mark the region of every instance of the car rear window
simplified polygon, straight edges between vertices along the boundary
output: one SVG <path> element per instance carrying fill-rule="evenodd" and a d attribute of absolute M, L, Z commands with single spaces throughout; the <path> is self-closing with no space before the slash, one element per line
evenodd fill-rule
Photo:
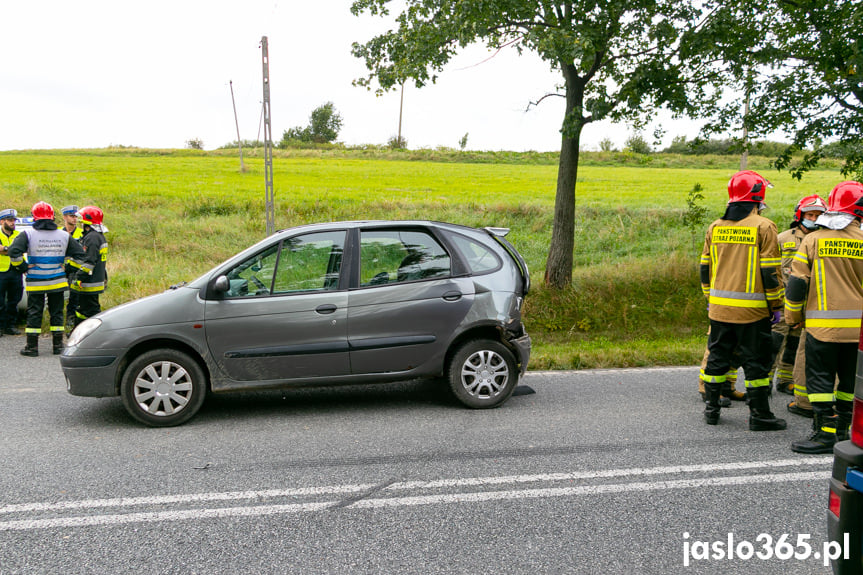
<path fill-rule="evenodd" d="M 501 265 L 501 261 L 496 254 L 487 247 L 481 243 L 459 234 L 452 234 L 450 237 L 461 253 L 464 257 L 471 273 L 476 274 L 491 272 L 499 269 Z"/>

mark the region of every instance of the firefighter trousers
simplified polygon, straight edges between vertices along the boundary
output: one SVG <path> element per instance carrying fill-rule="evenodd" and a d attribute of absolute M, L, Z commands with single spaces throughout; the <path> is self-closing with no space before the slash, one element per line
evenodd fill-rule
<path fill-rule="evenodd" d="M 26 331 L 27 334 L 37 334 L 41 333 L 42 320 L 46 299 L 50 318 L 50 328 L 52 332 L 58 331 L 62 333 L 64 329 L 64 293 L 60 291 L 46 293 L 42 292 L 27 292 L 28 297 Z"/>
<path fill-rule="evenodd" d="M 746 388 L 768 387 L 770 383 L 769 374 L 772 362 L 772 341 L 770 320 L 765 318 L 756 322 L 745 324 L 735 324 L 711 320 L 708 342 L 709 355 L 705 369 L 703 378 L 706 383 L 725 383 L 726 375 L 732 366 L 735 349 L 739 354 L 740 363 L 744 370 Z"/>
<path fill-rule="evenodd" d="M 834 398 L 836 413 L 851 413 L 853 405 L 858 342 L 823 342 L 806 333 L 805 347 L 806 361 L 805 369 L 806 375 L 806 386 L 809 400 L 815 412 L 823 417 L 833 416 Z M 834 383 L 838 377 L 838 384 L 834 395 Z"/>

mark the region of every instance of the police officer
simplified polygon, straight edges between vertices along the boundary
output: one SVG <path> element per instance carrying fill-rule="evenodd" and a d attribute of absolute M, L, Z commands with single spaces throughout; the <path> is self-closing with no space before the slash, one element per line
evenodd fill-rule
<path fill-rule="evenodd" d="M 749 429 L 753 431 L 784 430 L 787 422 L 774 416 L 768 403 L 769 373 L 772 361 L 771 324 L 781 319 L 784 291 L 779 268 L 781 263 L 776 224 L 760 215 L 770 183 L 757 172 L 743 170 L 733 175 L 728 184 L 729 201 L 724 216 L 708 227 L 700 262 L 702 290 L 708 298 L 710 326 L 708 341 L 709 356 L 703 375 L 706 396 L 705 421 L 712 426 L 718 424 L 721 408 L 719 402 L 721 390 L 732 362 L 733 354 L 738 347 L 743 369 L 750 408 Z"/>
<path fill-rule="evenodd" d="M 14 266 L 8 254 L 8 249 L 19 233 L 15 228 L 17 213 L 16 209 L 5 209 L 0 212 L 0 335 L 20 335 L 19 330 L 15 327 L 17 318 L 17 306 L 23 294 L 23 282 L 22 277 L 23 267 L 19 261 Z"/>
<path fill-rule="evenodd" d="M 62 353 L 64 328 L 63 315 L 63 292 L 69 288 L 64 268 L 64 262 L 67 257 L 79 262 L 84 256 L 83 248 L 66 232 L 58 228 L 54 220 L 54 209 L 49 203 L 39 201 L 31 208 L 34 221 L 32 228 L 24 229 L 15 239 L 9 249 L 8 254 L 14 265 L 22 265 L 24 253 L 28 254 L 28 264 L 26 289 L 28 297 L 26 333 L 27 339 L 25 348 L 20 351 L 22 355 L 34 357 L 38 355 L 38 339 L 41 329 L 43 312 L 47 298 L 52 336 L 53 350 L 54 355 Z"/>
<path fill-rule="evenodd" d="M 815 221 L 821 228 L 807 235 L 794 257 L 786 296 L 785 317 L 788 324 L 797 328 L 805 320 L 806 385 L 810 402 L 814 410 L 813 433 L 806 439 L 793 442 L 791 448 L 797 453 L 832 453 L 835 442 L 847 438 L 852 415 L 858 340 L 860 334 L 863 303 L 863 230 L 859 227 L 863 216 L 863 184 L 853 181 L 839 183 L 832 191 L 828 199 L 828 211 Z M 838 376 L 838 385 L 834 395 L 834 382 Z"/>
<path fill-rule="evenodd" d="M 815 219 L 827 210 L 827 206 L 823 199 L 816 194 L 804 197 L 796 205 L 792 223 L 788 229 L 779 234 L 778 238 L 782 259 L 782 272 L 784 282 L 786 286 L 790 275 L 793 257 L 803 239 L 807 234 L 816 229 Z M 790 329 L 784 321 L 780 321 L 773 326 L 774 341 L 778 341 L 778 353 L 774 366 L 776 387 L 777 391 L 791 395 L 795 394 L 794 387 L 793 370 L 795 363 L 795 359 L 801 335 L 801 328 Z"/>
<path fill-rule="evenodd" d="M 63 228 L 72 238 L 80 243 L 83 232 L 82 228 L 78 227 L 78 213 L 79 209 L 77 205 L 69 205 L 62 208 Z M 78 294 L 74 290 L 70 290 L 66 306 L 65 322 L 66 326 L 74 326 L 78 304 Z M 71 285 L 78 270 L 73 266 L 67 264 L 66 269 L 67 279 Z"/>
<path fill-rule="evenodd" d="M 107 280 L 106 265 L 108 245 L 103 232 L 103 213 L 101 209 L 95 206 L 88 206 L 81 209 L 79 214 L 83 228 L 83 234 L 80 241 L 85 253 L 83 260 L 84 266 L 79 270 L 70 286 L 73 292 L 78 293 L 78 308 L 76 312 L 75 325 L 88 318 L 97 314 L 101 311 L 99 296 L 105 289 Z"/>

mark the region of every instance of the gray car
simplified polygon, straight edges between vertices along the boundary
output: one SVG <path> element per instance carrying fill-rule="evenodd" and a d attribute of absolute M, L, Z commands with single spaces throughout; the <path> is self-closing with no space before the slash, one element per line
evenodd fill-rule
<path fill-rule="evenodd" d="M 530 283 L 525 261 L 504 237 L 508 230 L 500 228 L 479 229 L 427 221 L 363 221 L 309 225 L 278 231 L 192 282 L 171 287 L 166 292 L 117 306 L 83 322 L 75 329 L 60 359 L 70 394 L 93 397 L 120 396 L 130 415 L 149 426 L 173 426 L 189 420 L 200 408 L 208 392 L 216 393 L 314 385 L 379 383 L 418 378 L 444 378 L 458 401 L 472 408 L 493 408 L 508 400 L 529 362 L 530 340 L 521 321 L 522 304 Z"/>

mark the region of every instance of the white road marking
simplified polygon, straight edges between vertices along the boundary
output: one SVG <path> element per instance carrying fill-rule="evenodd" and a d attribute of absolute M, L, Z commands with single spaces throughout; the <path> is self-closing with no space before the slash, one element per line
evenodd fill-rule
<path fill-rule="evenodd" d="M 0 507 L 0 514 L 39 511 L 54 511 L 74 509 L 91 509 L 109 507 L 124 507 L 148 505 L 161 505 L 175 503 L 191 503 L 213 501 L 235 501 L 253 499 L 268 499 L 280 497 L 293 497 L 315 495 L 340 494 L 347 494 L 365 491 L 373 488 L 375 484 L 357 485 L 329 486 L 273 490 L 204 493 L 163 496 L 152 496 L 108 499 L 98 499 L 43 503 L 10 504 Z"/>
<path fill-rule="evenodd" d="M 460 502 L 476 502 L 503 499 L 517 499 L 591 495 L 626 492 L 665 490 L 714 486 L 744 485 L 755 486 L 768 483 L 817 480 L 826 482 L 827 478 L 823 471 L 766 475 L 746 475 L 742 476 L 649 482 L 606 484 L 568 487 L 448 494 L 407 497 L 371 499 L 357 501 L 346 508 L 373 508 Z"/>
<path fill-rule="evenodd" d="M 110 507 L 120 509 L 144 505 L 186 505 L 219 501 L 263 500 L 284 497 L 313 497 L 356 494 L 376 489 L 374 484 L 340 485 L 290 489 L 189 494 L 179 495 L 12 504 L 0 507 L 0 513 L 11 514 L 47 512 L 61 512 L 65 510 L 93 510 L 93 515 L 47 518 L 34 517 L 0 522 L 0 531 L 112 525 L 140 522 L 170 522 L 183 520 L 315 512 L 338 506 L 344 509 L 387 508 L 417 505 L 478 502 L 496 500 L 599 495 L 613 493 L 697 488 L 711 486 L 748 485 L 800 481 L 827 481 L 827 469 L 819 471 L 757 474 L 638 482 L 618 482 L 569 486 L 470 492 L 419 494 L 406 496 L 366 498 L 351 502 L 333 500 L 267 505 L 250 505 L 220 508 L 199 508 L 134 513 L 98 514 L 97 509 Z M 637 477 L 753 470 L 826 466 L 833 462 L 831 457 L 803 458 L 794 459 L 606 470 L 596 471 L 450 479 L 393 483 L 380 490 L 379 494 L 406 491 L 514 484 Z"/>

